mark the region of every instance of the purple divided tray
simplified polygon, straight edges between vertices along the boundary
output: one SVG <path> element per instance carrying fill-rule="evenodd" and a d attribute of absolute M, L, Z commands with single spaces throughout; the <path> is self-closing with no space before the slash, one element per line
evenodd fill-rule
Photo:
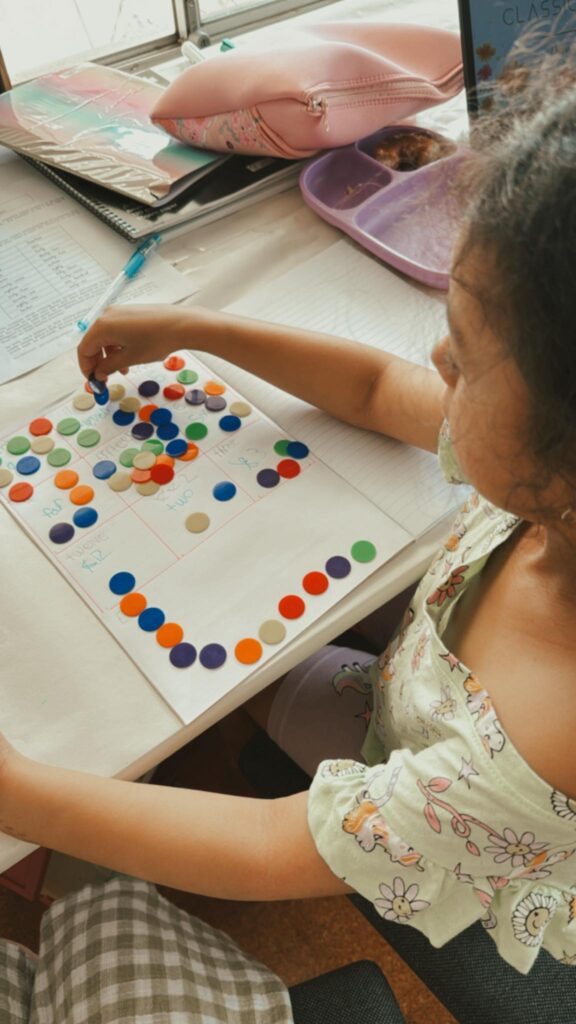
<path fill-rule="evenodd" d="M 300 176 L 300 186 L 305 202 L 324 219 L 345 232 L 382 260 L 408 275 L 432 287 L 447 290 L 453 246 L 458 227 L 458 199 L 453 187 L 458 166 L 463 158 L 463 149 L 437 133 L 412 126 L 389 126 L 349 146 L 330 151 L 315 159 L 305 167 Z M 450 154 L 412 171 L 393 170 L 371 155 L 378 144 L 399 131 L 423 134 L 448 144 L 452 150 Z"/>

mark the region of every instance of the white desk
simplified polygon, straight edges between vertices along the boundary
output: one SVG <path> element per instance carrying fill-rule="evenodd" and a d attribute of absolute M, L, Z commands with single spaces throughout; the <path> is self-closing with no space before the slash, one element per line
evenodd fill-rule
<path fill-rule="evenodd" d="M 191 739 L 320 646 L 415 580 L 432 556 L 447 525 L 441 524 L 374 574 L 364 586 L 360 603 L 343 602 L 253 675 L 229 697 L 185 728 L 131 661 L 46 557 L 36 548 L 4 508 L 0 508 L 0 689 L 4 714 L 20 724 L 8 736 L 22 750 L 44 760 L 89 772 L 135 778 Z M 338 240 L 341 234 L 323 222 L 304 205 L 296 189 L 164 245 L 162 254 L 181 270 L 194 275 L 201 287 L 194 301 L 219 309 Z M 0 433 L 76 388 L 79 373 L 73 351 L 29 374 L 0 388 Z M 0 836 L 0 872 L 30 852 L 31 846 Z M 41 678 L 41 700 L 29 698 L 30 680 Z"/>

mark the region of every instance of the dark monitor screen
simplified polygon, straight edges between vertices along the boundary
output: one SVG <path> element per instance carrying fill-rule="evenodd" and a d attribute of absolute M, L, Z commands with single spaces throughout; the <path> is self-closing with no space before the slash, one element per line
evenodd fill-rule
<path fill-rule="evenodd" d="M 513 61 L 526 59 L 514 53 L 514 46 L 523 35 L 527 38 L 529 48 L 534 38 L 534 51 L 561 51 L 576 42 L 576 0 L 473 0 L 459 0 L 459 8 L 463 49 L 465 79 L 470 112 L 482 111 L 482 106 L 490 103 L 490 94 L 495 84 L 505 76 Z"/>

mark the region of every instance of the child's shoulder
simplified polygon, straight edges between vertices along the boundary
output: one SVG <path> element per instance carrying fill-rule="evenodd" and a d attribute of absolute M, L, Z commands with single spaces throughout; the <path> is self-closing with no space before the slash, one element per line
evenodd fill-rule
<path fill-rule="evenodd" d="M 516 753 L 515 764 L 518 771 L 531 770 L 548 786 L 576 800 L 576 770 L 572 753 L 576 734 L 576 687 L 573 667 L 576 662 L 576 609 L 560 614 L 536 573 L 530 572 L 530 536 L 532 528 L 514 515 L 495 506 L 472 490 L 461 507 L 434 561 L 423 578 L 412 602 L 416 627 L 424 619 L 447 654 L 473 674 L 489 696 L 503 734 L 508 737 L 508 749 Z M 447 430 L 442 431 L 439 448 L 443 471 L 452 482 L 463 482 Z"/>

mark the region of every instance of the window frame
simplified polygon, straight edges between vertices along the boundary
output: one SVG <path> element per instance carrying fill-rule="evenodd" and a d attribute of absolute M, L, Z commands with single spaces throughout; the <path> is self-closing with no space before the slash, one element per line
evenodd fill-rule
<path fill-rule="evenodd" d="M 245 7 L 238 11 L 217 17 L 202 19 L 200 0 L 183 0 L 187 14 L 187 24 L 189 28 L 189 38 L 200 47 L 214 44 L 229 35 L 238 35 L 278 21 L 303 14 L 315 8 L 327 6 L 336 0 L 267 0 Z M 182 0 L 173 0 L 179 4 Z"/>
<path fill-rule="evenodd" d="M 300 15 L 315 8 L 327 6 L 335 0 L 268 0 L 232 13 L 202 20 L 200 0 L 171 0 L 175 29 L 173 33 L 150 41 L 102 53 L 92 58 L 94 62 L 136 71 L 172 58 L 178 54 L 181 44 L 188 38 L 201 48 L 217 43 L 229 35 L 238 35 L 290 17 Z M 1 33 L 0 29 L 0 92 L 8 91 L 12 85 L 1 47 Z M 54 68 L 67 66 L 65 61 L 55 61 Z"/>

